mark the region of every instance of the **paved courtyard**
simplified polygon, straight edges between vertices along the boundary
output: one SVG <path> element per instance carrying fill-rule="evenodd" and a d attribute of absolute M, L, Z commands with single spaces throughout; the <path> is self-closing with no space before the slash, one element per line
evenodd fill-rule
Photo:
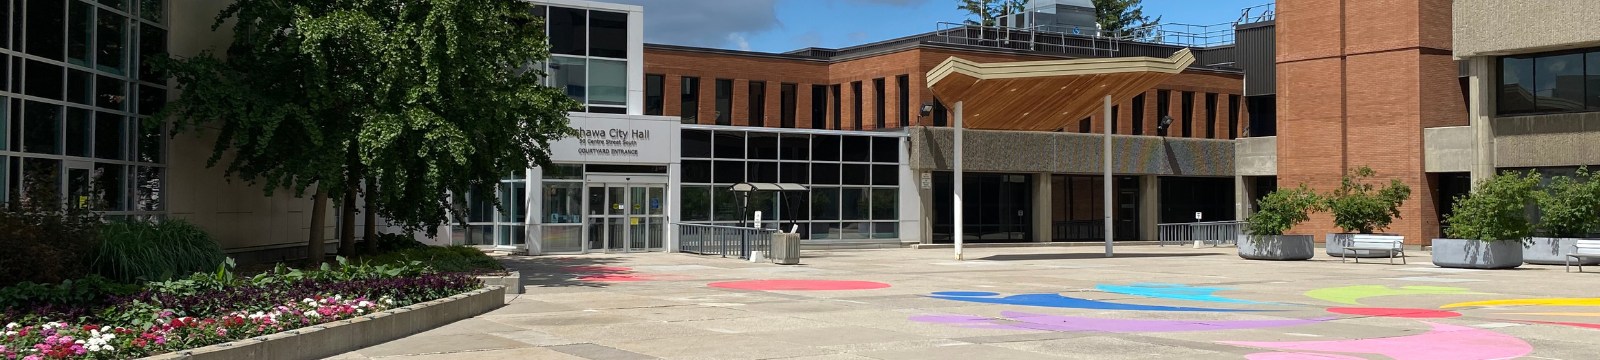
<path fill-rule="evenodd" d="M 1239 260 L 1231 248 L 1204 249 L 1126 245 L 1116 258 L 1103 258 L 1099 247 L 1013 248 L 968 249 L 968 261 L 953 262 L 950 250 L 875 250 L 807 251 L 801 266 L 783 266 L 681 254 L 586 255 L 503 258 L 508 267 L 522 271 L 526 291 L 498 310 L 416 335 L 335 357 L 339 359 L 884 359 L 1226 359 L 1293 360 L 1410 359 L 1453 360 L 1516 358 L 1541 359 L 1597 359 L 1600 349 L 1600 298 L 1600 287 L 1600 273 L 1564 273 L 1560 266 L 1525 266 L 1517 270 L 1479 271 L 1433 268 L 1425 252 L 1416 252 L 1406 265 L 1387 265 L 1383 259 L 1348 264 L 1322 254 L 1312 261 L 1275 262 Z M 762 290 L 772 288 L 833 290 Z"/>

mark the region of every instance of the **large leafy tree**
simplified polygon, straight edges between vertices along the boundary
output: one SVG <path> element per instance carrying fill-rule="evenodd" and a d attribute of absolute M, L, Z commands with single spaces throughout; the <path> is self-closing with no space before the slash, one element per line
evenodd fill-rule
<path fill-rule="evenodd" d="M 238 0 L 218 15 L 213 29 L 233 22 L 233 41 L 223 57 L 211 52 L 164 63 L 184 92 L 156 118 L 176 118 L 175 132 L 204 127 L 218 129 L 210 165 L 227 158 L 226 175 L 264 186 L 268 196 L 276 189 L 290 189 L 298 196 L 316 186 L 308 252 L 320 253 L 325 203 L 330 195 L 345 196 L 345 219 L 353 219 L 354 197 L 364 179 L 369 183 L 368 208 L 412 230 L 430 229 L 450 218 L 449 194 L 496 182 L 507 169 L 521 169 L 535 163 L 548 163 L 548 142 L 572 133 L 564 113 L 578 105 L 558 90 L 539 84 L 544 74 L 528 66 L 548 58 L 548 47 L 540 20 L 530 15 L 531 5 L 520 1 L 488 0 Z M 352 244 L 353 227 L 346 223 L 345 244 Z"/>
<path fill-rule="evenodd" d="M 997 26 L 997 19 L 1001 18 L 1005 16 L 1023 12 L 1026 1 L 1020 0 L 957 0 L 958 5 L 957 9 L 967 11 L 969 15 L 977 17 L 978 20 L 968 19 L 964 22 L 971 25 Z"/>
<path fill-rule="evenodd" d="M 1142 0 L 1092 0 L 1095 8 L 1097 22 L 1103 31 L 1115 34 L 1137 28 L 1159 24 L 1161 15 L 1152 19 L 1142 13 Z"/>

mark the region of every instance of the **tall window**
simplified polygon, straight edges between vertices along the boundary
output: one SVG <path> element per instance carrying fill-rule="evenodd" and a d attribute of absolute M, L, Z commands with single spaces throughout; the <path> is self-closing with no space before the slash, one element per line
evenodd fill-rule
<path fill-rule="evenodd" d="M 1161 126 L 1161 122 L 1170 116 L 1169 114 L 1170 106 L 1170 90 L 1158 90 L 1157 95 L 1157 115 L 1156 119 L 1157 123 L 1157 136 L 1167 136 L 1171 125 Z"/>
<path fill-rule="evenodd" d="M 1119 122 L 1118 124 L 1119 116 L 1119 105 L 1113 105 L 1111 109 L 1111 116 L 1110 120 L 1111 132 L 1113 134 L 1117 134 L 1119 130 L 1118 131 Z"/>
<path fill-rule="evenodd" d="M 749 84 L 748 107 L 749 126 L 758 127 L 765 127 L 765 81 L 750 80 Z"/>
<path fill-rule="evenodd" d="M 1228 97 L 1228 139 L 1236 139 L 1238 134 L 1239 116 L 1240 112 L 1239 107 L 1240 99 L 1240 95 L 1230 94 Z"/>
<path fill-rule="evenodd" d="M 695 77 L 681 77 L 681 113 L 680 118 L 682 123 L 687 124 L 694 124 L 698 123 L 699 104 L 699 78 Z"/>
<path fill-rule="evenodd" d="M 875 102 L 875 129 L 881 129 L 886 128 L 886 118 L 885 79 L 879 78 L 873 80 Z"/>
<path fill-rule="evenodd" d="M 645 88 L 645 102 L 644 115 L 663 115 L 663 91 L 664 75 L 656 74 L 647 74 Z"/>
<path fill-rule="evenodd" d="M 1214 139 L 1217 138 L 1215 131 L 1216 126 L 1217 100 L 1218 102 L 1217 94 L 1213 93 L 1205 93 L 1206 127 L 1206 138 Z"/>
<path fill-rule="evenodd" d="M 859 130 L 863 129 L 863 115 L 862 84 L 859 80 L 851 83 L 853 99 L 853 130 Z"/>
<path fill-rule="evenodd" d="M 1600 111 L 1600 48 L 1590 48 L 1503 57 L 1499 59 L 1500 69 L 1500 93 L 1497 100 L 1499 114 L 1588 111 Z"/>
<path fill-rule="evenodd" d="M 715 124 L 720 125 L 731 125 L 731 120 L 732 90 L 732 80 L 728 79 L 716 79 L 715 86 Z"/>
<path fill-rule="evenodd" d="M 837 84 L 831 85 L 833 111 L 832 112 L 832 120 L 833 118 L 832 129 L 838 130 L 843 129 L 842 122 L 842 112 L 841 85 Z"/>
<path fill-rule="evenodd" d="M 1193 137 L 1192 129 L 1194 106 L 1194 92 L 1182 91 L 1181 106 L 1181 115 L 1182 137 Z"/>
<path fill-rule="evenodd" d="M 547 62 L 550 85 L 563 90 L 566 94 L 585 106 L 577 111 L 605 113 L 626 113 L 629 81 L 627 75 L 628 42 L 626 13 L 559 7 L 536 7 L 533 15 L 545 18 L 552 57 Z"/>
<path fill-rule="evenodd" d="M 900 75 L 896 77 L 897 82 L 898 98 L 899 119 L 900 127 L 906 127 L 910 126 L 910 113 L 911 111 L 909 95 L 909 75 Z"/>
<path fill-rule="evenodd" d="M 1092 133 L 1092 117 L 1087 117 L 1078 121 L 1078 133 Z"/>
<path fill-rule="evenodd" d="M 796 97 L 797 85 L 792 83 L 782 83 L 780 86 L 780 126 L 784 128 L 795 128 L 797 101 Z"/>
<path fill-rule="evenodd" d="M 1141 93 L 1133 98 L 1131 116 L 1131 135 L 1144 135 L 1144 128 L 1143 130 L 1144 121 L 1145 95 Z"/>
<path fill-rule="evenodd" d="M 933 120 L 933 126 L 947 126 L 948 122 L 948 111 L 941 101 L 936 97 L 934 98 Z"/>
<path fill-rule="evenodd" d="M 812 129 L 825 129 L 827 121 L 827 87 L 824 85 L 811 85 Z"/>

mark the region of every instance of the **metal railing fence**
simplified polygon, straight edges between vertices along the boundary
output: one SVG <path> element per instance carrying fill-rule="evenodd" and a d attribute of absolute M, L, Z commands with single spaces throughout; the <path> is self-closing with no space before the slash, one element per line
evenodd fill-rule
<path fill-rule="evenodd" d="M 727 257 L 731 256 L 743 259 L 748 259 L 752 251 L 761 251 L 771 255 L 772 235 L 778 233 L 778 230 L 759 228 L 716 225 L 675 223 L 679 245 L 679 252 Z"/>
<path fill-rule="evenodd" d="M 1244 233 L 1244 229 L 1247 222 L 1243 221 L 1217 221 L 1211 222 L 1175 223 L 1158 224 L 1158 235 L 1159 246 L 1189 244 L 1195 241 L 1201 241 L 1212 246 L 1227 244 L 1237 245 L 1238 237 Z"/>

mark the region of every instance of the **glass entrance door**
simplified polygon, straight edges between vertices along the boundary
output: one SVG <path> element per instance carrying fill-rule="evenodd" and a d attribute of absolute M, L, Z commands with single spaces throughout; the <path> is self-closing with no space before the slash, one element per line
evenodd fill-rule
<path fill-rule="evenodd" d="M 637 252 L 657 250 L 663 248 L 664 208 L 664 186 L 657 184 L 591 184 L 588 189 L 589 195 L 589 216 L 587 220 L 588 241 L 585 248 L 591 252 Z"/>

